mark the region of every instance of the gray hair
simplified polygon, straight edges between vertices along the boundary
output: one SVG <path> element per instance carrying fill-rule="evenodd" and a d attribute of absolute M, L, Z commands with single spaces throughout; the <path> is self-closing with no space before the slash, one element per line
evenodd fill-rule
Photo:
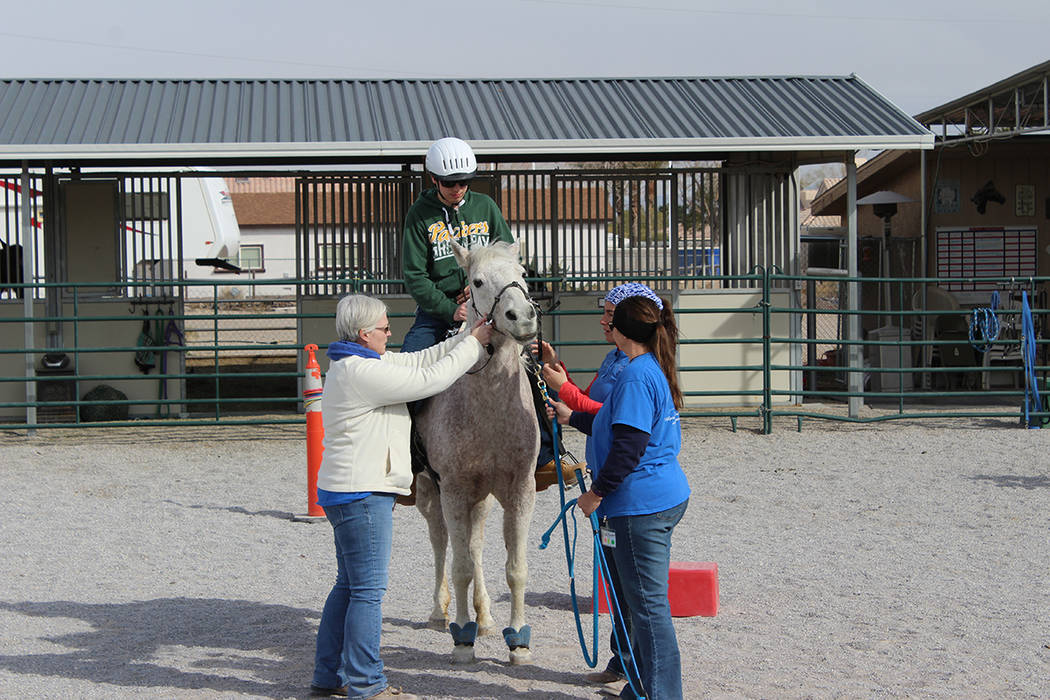
<path fill-rule="evenodd" d="M 375 329 L 381 319 L 387 312 L 387 307 L 383 301 L 363 294 L 351 294 L 341 298 L 337 304 L 335 322 L 337 334 L 340 340 L 357 342 L 359 331 L 369 331 Z"/>

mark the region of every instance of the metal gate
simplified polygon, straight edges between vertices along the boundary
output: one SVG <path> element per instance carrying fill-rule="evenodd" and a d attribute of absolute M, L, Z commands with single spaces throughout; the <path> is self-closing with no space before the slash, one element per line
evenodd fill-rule
<path fill-rule="evenodd" d="M 720 287 L 718 280 L 704 279 L 724 273 L 724 171 L 714 168 L 666 169 L 481 171 L 472 187 L 493 197 L 507 220 L 530 276 L 567 278 L 563 292 L 605 288 L 611 282 L 633 278 L 670 278 L 659 286 L 670 291 L 677 277 L 679 289 Z M 355 289 L 373 294 L 402 294 L 400 240 L 405 213 L 421 192 L 423 176 L 417 172 L 321 175 L 298 178 L 296 186 L 297 266 L 299 279 L 318 281 L 303 288 L 304 296 L 339 295 Z M 782 245 L 778 228 L 775 247 L 777 256 L 791 247 Z"/>
<path fill-rule="evenodd" d="M 309 296 L 341 295 L 353 290 L 376 294 L 404 293 L 401 282 L 390 282 L 401 278 L 401 231 L 405 213 L 420 191 L 420 176 L 407 173 L 363 173 L 351 175 L 301 177 L 297 179 L 295 196 L 296 206 L 297 264 L 298 279 L 322 282 L 304 286 L 303 294 Z"/>

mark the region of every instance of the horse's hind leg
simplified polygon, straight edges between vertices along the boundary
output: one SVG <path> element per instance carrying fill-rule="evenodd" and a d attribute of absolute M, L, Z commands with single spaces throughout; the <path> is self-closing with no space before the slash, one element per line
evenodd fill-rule
<path fill-rule="evenodd" d="M 446 572 L 446 556 L 448 544 L 448 532 L 446 528 L 442 511 L 440 496 L 432 479 L 425 473 L 421 473 L 416 476 L 417 499 L 417 507 L 427 522 L 429 537 L 434 557 L 434 577 L 433 608 L 427 624 L 433 629 L 443 631 L 448 628 L 448 610 L 450 598 Z"/>

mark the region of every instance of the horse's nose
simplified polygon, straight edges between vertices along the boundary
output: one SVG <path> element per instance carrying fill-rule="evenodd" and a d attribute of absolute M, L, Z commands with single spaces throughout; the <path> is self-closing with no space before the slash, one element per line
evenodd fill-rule
<path fill-rule="evenodd" d="M 536 318 L 536 312 L 534 308 L 530 307 L 528 311 L 528 318 L 531 320 Z"/>
<path fill-rule="evenodd" d="M 511 321 L 515 321 L 517 320 L 517 316 L 513 310 L 507 310 L 505 314 L 506 318 Z"/>

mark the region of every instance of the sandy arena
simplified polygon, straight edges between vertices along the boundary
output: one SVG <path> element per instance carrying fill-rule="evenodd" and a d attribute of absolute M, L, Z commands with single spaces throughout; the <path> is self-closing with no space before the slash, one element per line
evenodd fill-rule
<path fill-rule="evenodd" d="M 677 619 L 687 698 L 1048 697 L 1050 685 L 1050 430 L 1021 430 L 1013 419 L 985 419 L 850 426 L 807 421 L 800 433 L 787 423 L 762 436 L 744 419 L 734 434 L 727 420 L 684 420 L 683 462 L 694 493 L 674 541 L 674 560 L 718 562 L 721 594 L 718 616 Z M 129 429 L 0 434 L 0 509 L 0 696 L 26 698 L 300 698 L 309 693 L 315 630 L 336 567 L 328 522 L 295 522 L 290 516 L 306 512 L 303 426 Z M 529 622 L 533 629 L 533 665 L 511 667 L 500 635 L 479 638 L 476 665 L 452 668 L 450 636 L 425 628 L 431 595 L 431 555 L 422 518 L 414 509 L 397 507 L 391 583 L 385 602 L 383 653 L 391 683 L 429 699 L 508 698 L 551 700 L 599 697 L 581 678 L 587 669 L 577 641 L 561 537 L 539 552 L 539 537 L 557 514 L 557 493 L 551 489 L 538 496 L 530 557 Z M 497 509 L 490 520 L 486 557 L 495 617 L 503 625 L 509 612 Z M 584 596 L 590 597 L 590 539 L 581 519 L 578 573 Z M 599 658 L 606 661 L 608 619 L 603 615 Z M 574 453 L 583 455 L 580 437 L 567 436 Z"/>

